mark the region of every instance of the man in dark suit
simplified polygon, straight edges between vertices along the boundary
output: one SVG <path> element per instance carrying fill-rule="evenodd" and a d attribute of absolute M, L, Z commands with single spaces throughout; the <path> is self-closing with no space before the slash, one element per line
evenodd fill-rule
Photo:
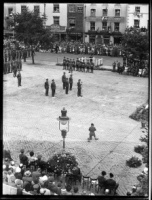
<path fill-rule="evenodd" d="M 65 87 L 65 93 L 68 94 L 69 87 L 69 83 L 68 78 L 66 78 Z"/>
<path fill-rule="evenodd" d="M 104 177 L 106 174 L 105 170 L 104 172 L 103 170 L 101 174 L 103 176 L 98 176 L 99 187 L 104 190 L 106 189 L 105 186 L 106 178 Z"/>
<path fill-rule="evenodd" d="M 65 71 L 62 76 L 63 89 L 65 89 L 66 76 Z"/>
<path fill-rule="evenodd" d="M 46 81 L 44 85 L 45 91 L 46 89 L 45 95 L 48 96 L 49 89 L 49 85 L 48 80 L 47 78 Z"/>
<path fill-rule="evenodd" d="M 51 85 L 52 93 L 52 97 L 54 97 L 56 88 L 56 85 L 54 80 L 53 78 Z"/>
<path fill-rule="evenodd" d="M 105 184 L 105 188 L 110 190 L 110 193 L 114 194 L 116 191 L 119 185 L 120 184 L 116 183 L 117 182 L 113 179 L 114 175 L 111 173 L 109 174 L 110 178 L 106 180 Z"/>
<path fill-rule="evenodd" d="M 72 90 L 73 82 L 73 78 L 71 73 L 69 80 L 70 90 Z"/>
<path fill-rule="evenodd" d="M 81 92 L 82 87 L 81 80 L 82 79 L 79 79 L 77 85 L 78 89 L 77 96 L 80 97 L 78 96 L 82 97 Z"/>

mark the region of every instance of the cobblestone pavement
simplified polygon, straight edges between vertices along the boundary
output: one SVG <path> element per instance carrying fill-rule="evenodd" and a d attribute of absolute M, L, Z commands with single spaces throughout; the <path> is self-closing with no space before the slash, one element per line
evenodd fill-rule
<path fill-rule="evenodd" d="M 107 71 L 95 71 L 92 73 L 73 72 L 74 83 L 73 88 L 67 96 L 62 88 L 61 78 L 63 71 L 61 66 L 56 66 L 46 63 L 41 63 L 34 65 L 31 64 L 31 60 L 27 60 L 27 64 L 23 63 L 22 79 L 22 87 L 17 87 L 17 79 L 10 74 L 4 76 L 4 96 L 3 103 L 4 107 L 3 118 L 3 133 L 4 147 L 11 150 L 13 159 L 18 162 L 18 155 L 22 147 L 27 151 L 33 150 L 37 156 L 40 152 L 46 160 L 50 156 L 55 152 L 62 150 L 62 139 L 57 119 L 61 114 L 61 110 L 64 106 L 67 110 L 67 115 L 71 118 L 70 123 L 70 129 L 67 134 L 66 143 L 66 149 L 75 155 L 83 174 L 95 178 L 104 170 L 108 173 L 112 172 L 120 185 L 118 191 L 120 195 L 126 195 L 127 190 L 130 190 L 132 186 L 138 182 L 136 176 L 142 171 L 144 166 L 134 169 L 129 168 L 125 164 L 126 160 L 134 154 L 141 158 L 139 154 L 136 154 L 133 150 L 135 145 L 140 143 L 139 138 L 143 134 L 140 128 L 140 123 L 129 118 L 129 116 L 136 108 L 147 100 L 148 96 L 148 79 L 137 77 L 121 75 Z M 56 93 L 56 97 L 52 99 L 50 90 L 48 98 L 44 94 L 44 82 L 47 77 L 50 83 L 54 78 L 57 86 Z M 94 123 L 97 130 L 96 134 L 99 139 L 98 141 L 93 140 L 89 143 L 87 140 L 89 133 L 88 129 L 91 123 Z M 81 98 L 76 96 L 77 90 L 76 84 L 79 78 L 83 83 L 83 97 Z M 67 70 L 66 73 L 69 77 Z"/>

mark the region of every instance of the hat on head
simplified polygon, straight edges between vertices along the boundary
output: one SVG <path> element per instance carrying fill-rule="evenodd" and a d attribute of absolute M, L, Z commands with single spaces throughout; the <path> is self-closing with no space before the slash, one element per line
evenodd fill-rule
<path fill-rule="evenodd" d="M 50 182 L 54 182 L 54 177 L 49 177 L 48 180 Z"/>
<path fill-rule="evenodd" d="M 20 168 L 23 168 L 23 164 L 21 162 L 19 165 Z"/>
<path fill-rule="evenodd" d="M 28 177 L 31 175 L 31 172 L 28 170 L 23 174 Z"/>
<path fill-rule="evenodd" d="M 4 161 L 7 162 L 8 160 L 8 158 L 5 158 Z"/>
<path fill-rule="evenodd" d="M 40 194 L 44 194 L 45 192 L 45 191 L 42 187 L 40 190 Z"/>
<path fill-rule="evenodd" d="M 19 179 L 16 179 L 15 182 L 16 187 L 18 185 L 24 186 L 23 185 L 23 181 Z"/>
<path fill-rule="evenodd" d="M 21 172 L 21 168 L 20 167 L 16 167 L 16 171 L 15 169 L 16 173 L 20 173 Z"/>
<path fill-rule="evenodd" d="M 14 163 L 16 162 L 12 161 L 9 163 L 13 166 L 16 164 Z"/>
<path fill-rule="evenodd" d="M 109 193 L 109 189 L 106 189 L 105 192 L 107 195 Z"/>

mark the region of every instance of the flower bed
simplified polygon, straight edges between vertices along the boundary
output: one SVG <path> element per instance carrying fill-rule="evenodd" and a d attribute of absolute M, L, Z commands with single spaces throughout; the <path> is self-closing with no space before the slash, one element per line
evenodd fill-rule
<path fill-rule="evenodd" d="M 143 151 L 145 147 L 145 145 L 139 145 L 134 147 L 134 151 L 137 153 L 142 154 Z"/>
<path fill-rule="evenodd" d="M 133 156 L 131 158 L 126 161 L 126 165 L 130 167 L 136 168 L 142 165 L 142 161 L 137 157 Z"/>
<path fill-rule="evenodd" d="M 63 173 L 67 173 L 70 168 L 72 170 L 73 167 L 78 165 L 77 161 L 76 160 L 75 155 L 74 157 L 71 153 L 65 152 L 67 153 L 58 153 L 53 155 L 53 157 L 48 160 L 48 164 L 54 169 L 54 172 L 60 173 L 65 172 Z"/>

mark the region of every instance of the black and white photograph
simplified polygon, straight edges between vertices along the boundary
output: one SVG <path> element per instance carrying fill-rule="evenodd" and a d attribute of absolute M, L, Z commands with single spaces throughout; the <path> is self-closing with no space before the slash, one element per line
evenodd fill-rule
<path fill-rule="evenodd" d="M 13 195 L 62 196 L 78 196 L 119 197 L 140 197 L 150 199 L 151 191 L 151 142 L 150 127 L 151 101 L 150 94 L 151 80 L 150 76 L 151 72 L 150 29 L 151 20 L 150 15 L 150 3 L 90 3 L 85 2 L 79 3 L 57 3 L 51 3 L 37 2 L 3 3 L 3 66 L 2 70 L 3 76 L 3 134 L 2 147 L 3 151 L 2 162 L 2 196 Z"/>

